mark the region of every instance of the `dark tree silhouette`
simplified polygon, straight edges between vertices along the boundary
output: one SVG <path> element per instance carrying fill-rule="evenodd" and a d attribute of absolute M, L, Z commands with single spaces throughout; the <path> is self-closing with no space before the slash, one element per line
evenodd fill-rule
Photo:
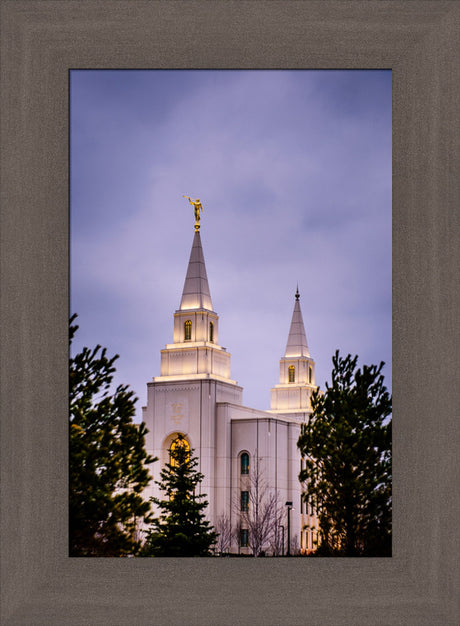
<path fill-rule="evenodd" d="M 132 422 L 136 398 L 127 386 L 119 385 L 114 393 L 110 393 L 116 355 L 110 359 L 106 356 L 106 350 L 97 345 L 93 350 L 85 348 L 70 360 L 69 384 L 70 394 L 70 446 L 69 551 L 71 556 L 123 556 L 136 554 L 140 546 L 137 534 L 139 520 L 149 521 L 150 503 L 142 499 L 141 492 L 151 480 L 147 466 L 155 460 L 145 451 L 145 424 L 138 426 Z M 79 326 L 73 325 L 75 314 L 70 321 L 70 344 Z"/>
<path fill-rule="evenodd" d="M 340 358 L 338 350 L 333 358 L 332 383 L 323 394 L 317 389 L 312 396 L 312 413 L 307 423 L 302 425 L 298 446 L 305 460 L 305 469 L 301 471 L 299 477 L 305 484 L 308 496 L 316 507 L 320 525 L 321 546 L 316 553 L 326 555 L 363 556 L 391 556 L 391 417 L 392 400 L 384 384 L 384 378 L 381 373 L 384 363 L 357 368 L 357 356 Z"/>
<path fill-rule="evenodd" d="M 217 536 L 213 528 L 205 518 L 204 511 L 208 505 L 205 494 L 196 495 L 196 487 L 205 477 L 195 469 L 198 463 L 197 459 L 189 449 L 188 444 L 180 435 L 171 448 L 170 455 L 170 461 L 160 473 L 161 481 L 155 481 L 166 497 L 162 499 L 154 498 L 150 499 L 162 510 L 160 516 L 155 518 L 147 534 L 146 541 L 142 555 L 147 556 L 189 557 L 210 555 L 210 547 L 216 543 Z"/>

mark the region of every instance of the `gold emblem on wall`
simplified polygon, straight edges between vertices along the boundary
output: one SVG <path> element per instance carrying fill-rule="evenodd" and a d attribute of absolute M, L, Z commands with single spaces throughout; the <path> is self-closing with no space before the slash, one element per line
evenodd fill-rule
<path fill-rule="evenodd" d="M 183 413 L 183 407 L 182 403 L 172 403 L 172 408 L 173 412 L 171 416 L 171 419 L 176 426 L 178 426 L 181 422 L 184 416 Z"/>

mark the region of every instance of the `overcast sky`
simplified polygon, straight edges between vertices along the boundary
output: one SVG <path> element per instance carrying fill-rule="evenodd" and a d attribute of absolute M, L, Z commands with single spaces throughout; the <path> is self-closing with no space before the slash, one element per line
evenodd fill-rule
<path fill-rule="evenodd" d="M 160 374 L 160 351 L 173 337 L 173 313 L 179 306 L 194 233 L 194 211 L 183 194 L 202 201 L 201 236 L 214 311 L 219 315 L 219 343 L 232 354 L 232 376 L 244 389 L 243 404 L 258 409 L 270 409 L 270 388 L 279 381 L 279 359 L 284 355 L 298 283 L 309 350 L 316 363 L 316 382 L 322 389 L 330 378 L 334 350 L 359 355 L 359 364 L 385 363 L 385 384 L 391 389 L 391 71 L 374 71 L 144 71 L 71 71 L 71 312 L 77 312 L 79 328 L 72 351 L 101 343 L 111 355 L 119 353 L 115 382 L 128 384 L 138 397 L 137 421 L 146 402 L 146 383 Z"/>

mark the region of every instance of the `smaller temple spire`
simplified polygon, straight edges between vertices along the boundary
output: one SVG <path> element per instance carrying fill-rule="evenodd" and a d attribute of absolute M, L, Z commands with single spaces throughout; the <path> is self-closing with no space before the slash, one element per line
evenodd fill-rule
<path fill-rule="evenodd" d="M 300 293 L 299 294 L 298 284 L 295 296 L 295 302 L 288 339 L 286 347 L 285 356 L 286 358 L 303 356 L 310 357 L 303 320 L 300 304 Z"/>
<path fill-rule="evenodd" d="M 315 384 L 314 379 L 315 364 L 309 352 L 300 304 L 300 292 L 297 284 L 294 307 L 287 344 L 284 356 L 280 360 L 280 382 L 271 389 L 271 412 L 279 414 L 288 414 L 301 421 L 305 421 L 305 415 L 311 413 L 310 397 Z"/>

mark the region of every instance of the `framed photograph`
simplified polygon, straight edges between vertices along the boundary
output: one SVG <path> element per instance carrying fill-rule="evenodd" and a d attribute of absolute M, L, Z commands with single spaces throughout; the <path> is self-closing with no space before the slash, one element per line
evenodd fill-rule
<path fill-rule="evenodd" d="M 71 342 L 70 513 L 70 555 L 75 556 L 209 556 L 216 553 L 234 556 L 391 556 L 392 145 L 392 76 L 390 70 L 70 70 L 70 300 L 74 331 Z M 100 345 L 117 355 L 110 396 L 115 401 L 117 384 L 128 385 L 140 402 L 122 404 L 124 411 L 101 410 L 95 420 L 98 393 L 84 384 L 79 364 L 86 346 Z M 127 485 L 115 462 L 122 454 L 126 468 L 137 462 L 126 417 L 131 410 L 133 423 L 145 423 L 145 472 L 136 484 L 137 501 L 129 504 L 134 483 Z M 182 505 L 171 482 L 185 488 L 180 463 L 163 476 L 179 437 L 191 452 L 194 466 Z M 315 399 L 318 387 L 326 404 L 332 368 L 343 400 L 323 413 Z M 358 385 L 367 407 L 360 404 L 353 419 L 349 407 Z M 124 483 L 115 496 L 127 506 L 108 504 L 117 480 Z M 324 432 L 335 457 L 324 465 Z M 150 501 L 152 522 L 146 522 L 143 512 Z M 371 365 L 366 383 L 357 372 Z M 313 467 L 306 458 L 323 455 Z M 85 372 L 91 380 L 91 364 L 85 360 Z M 357 378 L 356 388 L 342 368 Z M 90 363 L 104 370 L 96 355 Z M 166 490 L 175 492 L 173 501 L 166 497 Z"/>
<path fill-rule="evenodd" d="M 455 196 L 458 160 L 459 8 L 456 2 L 201 2 L 38 2 L 3 2 L 2 7 L 2 247 L 1 252 L 2 328 L 2 623 L 9 624 L 288 624 L 456 624 L 459 616 L 456 594 L 459 582 L 455 545 L 458 498 L 456 462 L 457 449 L 458 363 L 458 209 Z M 393 557 L 383 559 L 92 559 L 68 557 L 68 418 L 69 223 L 69 71 L 100 70 L 380 70 L 392 73 L 393 105 L 393 349 Z"/>

